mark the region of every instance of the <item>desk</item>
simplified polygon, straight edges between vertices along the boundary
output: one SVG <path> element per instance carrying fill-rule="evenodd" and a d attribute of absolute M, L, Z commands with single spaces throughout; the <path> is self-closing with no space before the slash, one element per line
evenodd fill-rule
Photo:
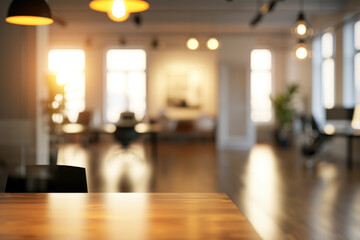
<path fill-rule="evenodd" d="M 356 130 L 350 127 L 336 128 L 333 125 L 329 124 L 327 125 L 326 125 L 324 129 L 323 134 L 328 137 L 343 137 L 347 138 L 347 151 L 346 155 L 347 155 L 346 159 L 347 163 L 347 168 L 352 170 L 353 166 L 353 160 L 352 155 L 353 147 L 352 149 L 353 142 L 352 144 L 354 138 L 360 138 L 360 130 Z"/>
<path fill-rule="evenodd" d="M 71 123 L 67 124 L 63 124 L 61 133 L 62 135 L 69 134 L 81 134 L 88 135 L 87 138 L 99 139 L 99 134 L 113 134 L 116 130 L 116 125 L 112 124 L 106 124 L 102 126 L 94 128 L 95 127 L 87 127 L 81 124 Z M 158 133 L 162 131 L 162 126 L 159 124 L 139 123 L 135 125 L 135 131 L 140 134 L 149 134 L 150 137 L 151 155 L 153 161 L 157 161 L 157 137 Z M 57 161 L 52 161 L 55 162 Z"/>
<path fill-rule="evenodd" d="M 46 240 L 61 239 L 70 239 L 83 240 L 87 239 L 116 240 L 122 239 L 126 240 L 149 239 L 235 239 L 260 239 L 252 226 L 225 194 L 221 193 L 181 193 L 167 194 L 157 193 L 153 194 L 139 193 L 90 193 L 86 194 L 76 193 L 29 193 L 23 194 L 18 193 L 14 194 L 0 194 L 0 239 L 42 239 Z"/>

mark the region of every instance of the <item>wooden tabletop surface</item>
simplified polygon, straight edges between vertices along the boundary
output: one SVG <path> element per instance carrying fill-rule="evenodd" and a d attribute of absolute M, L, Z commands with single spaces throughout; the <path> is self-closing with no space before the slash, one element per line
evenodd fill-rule
<path fill-rule="evenodd" d="M 219 193 L 173 193 L 169 194 L 163 193 L 84 193 L 14 193 L 10 194 L 0 194 L 0 239 L 4 240 L 11 239 L 26 239 L 67 240 L 74 239 L 78 240 L 93 239 L 100 240 L 165 239 L 260 239 L 252 226 L 225 194 Z"/>

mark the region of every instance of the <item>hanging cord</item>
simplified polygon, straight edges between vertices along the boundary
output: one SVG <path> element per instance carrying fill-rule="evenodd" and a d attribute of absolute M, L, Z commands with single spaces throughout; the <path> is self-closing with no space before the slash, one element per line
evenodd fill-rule
<path fill-rule="evenodd" d="M 20 87 L 20 93 L 21 91 L 20 100 L 20 106 L 21 132 L 20 137 L 21 137 L 20 141 L 21 147 L 20 146 L 21 161 L 20 172 L 21 176 L 25 175 L 26 159 L 27 161 L 26 154 L 26 148 L 25 144 L 24 133 L 28 131 L 25 128 L 25 122 L 26 115 L 25 113 L 26 109 L 25 104 L 26 106 L 26 95 L 27 97 L 26 90 L 26 42 L 27 34 L 24 29 L 25 28 L 21 29 L 21 63 L 20 70 L 21 68 Z"/>
<path fill-rule="evenodd" d="M 299 3 L 299 8 L 300 12 L 303 12 L 304 8 L 304 4 L 303 0 L 300 0 Z"/>

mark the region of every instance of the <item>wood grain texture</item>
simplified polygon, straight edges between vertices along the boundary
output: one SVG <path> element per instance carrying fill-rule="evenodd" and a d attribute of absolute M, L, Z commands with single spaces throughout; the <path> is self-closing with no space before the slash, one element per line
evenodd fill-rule
<path fill-rule="evenodd" d="M 44 239 L 48 240 L 61 239 L 146 239 L 260 239 L 251 225 L 226 195 L 221 193 L 176 193 L 172 194 L 160 193 L 151 194 L 141 193 L 91 193 L 87 194 L 77 193 L 69 193 L 65 194 L 59 193 L 35 193 L 17 194 L 0 194 L 0 239 Z"/>

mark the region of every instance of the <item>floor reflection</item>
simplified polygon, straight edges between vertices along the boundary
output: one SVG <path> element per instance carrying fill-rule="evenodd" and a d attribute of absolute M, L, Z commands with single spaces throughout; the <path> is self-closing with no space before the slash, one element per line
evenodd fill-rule
<path fill-rule="evenodd" d="M 280 187 L 278 172 L 276 158 L 270 146 L 264 145 L 256 146 L 251 150 L 245 174 L 245 180 L 247 184 L 246 190 L 243 193 L 247 199 L 245 207 L 247 216 L 253 222 L 256 229 L 261 235 L 266 236 L 270 239 L 274 239 L 278 234 L 277 228 L 274 224 L 274 219 L 270 218 L 268 213 L 277 212 L 282 212 L 283 210 L 280 196 L 278 190 Z M 257 207 L 262 206 L 261 210 Z"/>
<path fill-rule="evenodd" d="M 213 142 L 187 142 L 177 143 L 161 142 L 158 146 L 158 158 L 156 162 L 149 160 L 149 148 L 141 144 L 131 145 L 131 151 L 124 151 L 119 144 L 113 143 L 93 144 L 86 148 L 75 144 L 62 145 L 59 154 L 59 164 L 85 166 L 88 178 L 88 187 L 90 192 L 225 192 L 250 221 L 264 240 L 307 240 L 360 239 L 360 170 L 360 165 L 355 164 L 353 171 L 347 171 L 344 159 L 336 159 L 332 156 L 323 155 L 320 162 L 310 169 L 305 167 L 300 152 L 292 148 L 283 149 L 267 144 L 259 144 L 253 147 L 251 151 L 217 151 Z"/>
<path fill-rule="evenodd" d="M 88 187 L 88 192 L 148 192 L 150 186 L 152 174 L 151 166 L 145 155 L 145 149 L 140 145 L 136 145 L 136 144 L 125 150 L 118 144 L 113 143 L 102 146 L 98 146 L 90 149 L 86 148 L 79 144 L 66 144 L 60 147 L 58 157 L 58 165 L 70 165 L 84 167 L 86 168 Z"/>
<path fill-rule="evenodd" d="M 143 151 L 139 146 L 128 149 L 123 149 L 118 146 L 112 146 L 109 150 L 107 155 L 103 158 L 104 162 L 101 172 L 103 173 L 105 189 L 103 189 L 107 192 L 149 192 L 151 173 L 151 169 L 149 164 L 146 160 L 145 155 Z"/>

